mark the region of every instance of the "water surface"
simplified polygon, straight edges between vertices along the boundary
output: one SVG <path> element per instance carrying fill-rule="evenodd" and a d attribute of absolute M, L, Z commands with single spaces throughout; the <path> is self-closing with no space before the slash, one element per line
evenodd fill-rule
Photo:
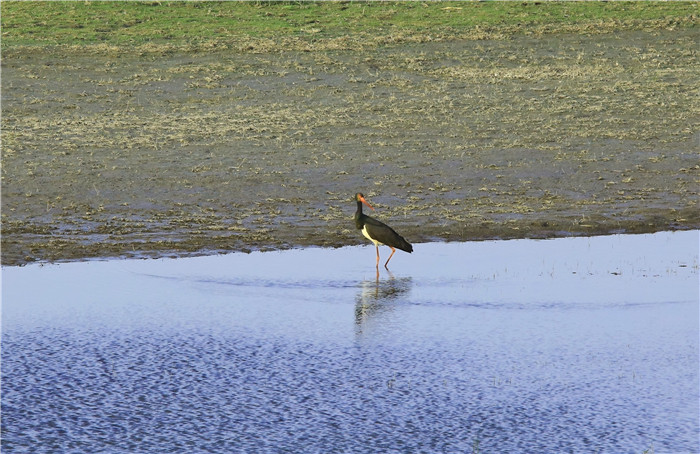
<path fill-rule="evenodd" d="M 88 452 L 133 453 L 192 452 L 620 452 L 699 452 L 699 360 L 698 231 L 643 235 L 466 243 L 417 244 L 412 255 L 396 252 L 391 271 L 375 275 L 373 247 L 299 250 L 177 259 L 99 261 L 3 268 L 2 313 L 2 448 L 4 452 Z"/>

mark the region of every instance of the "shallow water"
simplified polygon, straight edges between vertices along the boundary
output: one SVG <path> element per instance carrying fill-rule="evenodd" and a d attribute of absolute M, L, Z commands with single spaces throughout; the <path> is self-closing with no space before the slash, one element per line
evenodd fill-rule
<path fill-rule="evenodd" d="M 101 261 L 3 268 L 2 311 L 2 448 L 4 452 L 154 452 L 633 452 L 699 452 L 699 360 L 698 231 L 645 235 L 466 243 L 417 244 L 412 256 L 398 252 L 391 261 L 393 274 L 382 270 L 376 279 L 373 247 L 313 249 L 178 259 Z"/>

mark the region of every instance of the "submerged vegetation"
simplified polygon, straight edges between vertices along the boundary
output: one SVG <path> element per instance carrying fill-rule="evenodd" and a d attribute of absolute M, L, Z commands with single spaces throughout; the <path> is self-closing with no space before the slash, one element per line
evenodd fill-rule
<path fill-rule="evenodd" d="M 3 95 L 2 114 L 2 262 L 7 264 L 101 256 L 174 254 L 312 245 L 337 246 L 362 242 L 352 226 L 352 194 L 362 190 L 375 202 L 379 217 L 399 229 L 411 242 L 633 232 L 700 227 L 697 151 L 698 85 L 696 3 L 598 2 L 395 3 L 71 2 L 2 2 Z"/>

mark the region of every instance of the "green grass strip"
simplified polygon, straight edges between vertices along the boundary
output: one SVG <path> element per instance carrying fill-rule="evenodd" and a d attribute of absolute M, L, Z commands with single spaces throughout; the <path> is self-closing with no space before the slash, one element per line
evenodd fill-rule
<path fill-rule="evenodd" d="M 320 47 L 369 46 L 405 41 L 425 41 L 443 39 L 503 37 L 519 33 L 542 33 L 565 32 L 592 33 L 629 29 L 696 27 L 700 2 L 357 2 L 119 2 L 42 2 L 2 1 L 2 50 L 21 46 L 88 46 L 117 47 L 121 50 L 187 50 L 225 45 L 244 50 L 268 50 L 261 43 L 283 50 L 315 45 Z"/>

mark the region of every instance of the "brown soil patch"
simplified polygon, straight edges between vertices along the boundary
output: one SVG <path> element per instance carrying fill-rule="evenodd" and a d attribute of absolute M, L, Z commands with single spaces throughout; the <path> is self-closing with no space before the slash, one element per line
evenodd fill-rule
<path fill-rule="evenodd" d="M 697 31 L 689 30 L 655 32 L 632 31 L 606 35 L 566 35 L 408 44 L 352 51 L 238 53 L 230 51 L 154 56 L 95 55 L 80 57 L 41 50 L 2 59 L 2 264 L 119 256 L 150 256 L 306 246 L 339 246 L 364 242 L 352 222 L 354 192 L 364 192 L 377 209 L 376 214 L 412 242 L 599 234 L 699 228 L 698 98 Z"/>

